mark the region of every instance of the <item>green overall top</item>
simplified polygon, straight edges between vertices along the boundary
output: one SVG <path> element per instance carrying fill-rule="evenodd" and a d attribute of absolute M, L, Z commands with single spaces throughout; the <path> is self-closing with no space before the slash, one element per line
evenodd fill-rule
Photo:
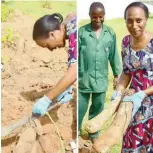
<path fill-rule="evenodd" d="M 116 43 L 116 35 L 113 29 L 103 24 L 102 26 L 102 30 L 99 36 L 99 38 L 96 37 L 96 34 L 91 27 L 91 23 L 81 27 L 79 30 L 79 70 L 78 68 L 79 74 L 79 92 L 84 92 L 86 93 L 91 92 L 95 93 L 100 92 L 104 92 L 107 90 L 108 86 L 108 61 L 110 61 L 110 64 L 112 68 L 113 74 L 114 75 L 119 75 L 121 71 L 121 66 Z"/>

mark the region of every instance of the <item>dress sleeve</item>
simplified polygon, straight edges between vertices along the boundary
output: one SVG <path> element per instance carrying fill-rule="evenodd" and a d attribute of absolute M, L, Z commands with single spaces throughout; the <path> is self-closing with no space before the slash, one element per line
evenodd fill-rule
<path fill-rule="evenodd" d="M 71 27 L 71 29 L 72 27 L 71 32 L 69 36 L 69 42 L 68 57 L 68 67 L 70 67 L 72 63 L 76 63 L 77 61 L 77 29 L 76 25 L 77 27 L 76 22 L 76 18 L 70 23 L 72 24 Z"/>
<path fill-rule="evenodd" d="M 125 36 L 122 41 L 121 47 L 122 49 L 121 53 L 123 68 L 123 72 L 128 75 L 130 74 L 130 60 L 129 47 L 128 49 L 129 43 L 129 39 L 130 37 L 129 36 Z"/>

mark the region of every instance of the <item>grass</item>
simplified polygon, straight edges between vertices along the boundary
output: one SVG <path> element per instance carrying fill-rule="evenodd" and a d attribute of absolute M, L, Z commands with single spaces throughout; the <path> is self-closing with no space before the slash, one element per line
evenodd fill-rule
<path fill-rule="evenodd" d="M 41 2 L 37 1 L 13 1 L 15 2 L 10 2 L 9 1 L 8 6 L 13 9 L 17 9 L 17 8 L 26 14 L 31 16 L 35 18 L 38 18 L 44 15 L 49 14 L 55 13 L 59 13 L 63 15 L 64 18 L 68 13 L 76 11 L 76 2 L 74 1 L 59 1 L 61 2 L 57 1 L 39 1 Z"/>
<path fill-rule="evenodd" d="M 111 27 L 115 30 L 117 37 L 117 44 L 119 52 L 120 55 L 121 52 L 121 44 L 122 38 L 126 35 L 127 35 L 128 32 L 125 25 L 125 21 L 122 19 L 111 19 L 113 20 L 109 20 L 105 21 L 105 24 Z M 106 105 L 110 102 L 110 98 L 113 91 L 112 84 L 113 79 L 113 75 L 110 67 L 109 69 L 109 84 L 106 98 L 106 102 L 105 105 Z M 120 143 L 116 145 L 111 149 L 112 150 L 108 153 L 120 153 L 121 151 L 121 144 L 123 143 Z M 148 20 L 146 29 L 151 32 L 153 32 L 152 26 L 153 20 L 153 19 L 151 16 Z M 104 131 L 108 128 L 112 121 L 112 119 L 110 119 L 107 124 L 103 127 L 102 131 Z M 85 24 L 89 23 L 89 20 L 84 20 L 80 22 L 79 21 L 79 26 L 81 26 Z M 85 117 L 85 121 L 87 118 L 88 117 Z"/>

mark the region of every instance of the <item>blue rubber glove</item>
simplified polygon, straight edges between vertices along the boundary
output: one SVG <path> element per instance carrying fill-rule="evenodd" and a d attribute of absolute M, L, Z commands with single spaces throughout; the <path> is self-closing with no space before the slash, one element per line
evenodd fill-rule
<path fill-rule="evenodd" d="M 72 92 L 72 87 L 69 87 L 69 88 L 57 97 L 56 101 L 58 102 L 59 101 L 63 104 L 68 103 L 72 98 L 73 100 L 73 94 L 72 96 L 73 90 Z"/>
<path fill-rule="evenodd" d="M 61 100 L 61 102 L 60 100 L 61 104 L 63 104 L 68 103 L 71 99 L 72 101 L 73 97 L 72 93 L 69 93 L 65 94 L 65 95 Z"/>
<path fill-rule="evenodd" d="M 147 96 L 144 91 L 140 91 L 136 93 L 131 96 L 126 96 L 123 98 L 123 102 L 133 102 L 133 106 L 132 117 L 133 117 L 141 106 L 141 104 L 145 97 Z"/>
<path fill-rule="evenodd" d="M 45 95 L 43 97 L 38 100 L 37 101 L 34 105 L 33 108 L 33 112 L 34 114 L 38 114 L 42 116 L 46 114 L 44 113 L 46 113 L 48 108 L 52 101 Z"/>
<path fill-rule="evenodd" d="M 119 91 L 115 90 L 114 91 L 111 97 L 111 101 L 112 101 L 121 96 L 121 93 Z"/>

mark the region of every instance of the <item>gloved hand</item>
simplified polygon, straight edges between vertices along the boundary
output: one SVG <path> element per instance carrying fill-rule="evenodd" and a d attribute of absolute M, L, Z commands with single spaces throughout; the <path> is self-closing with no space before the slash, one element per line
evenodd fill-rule
<path fill-rule="evenodd" d="M 73 94 L 72 93 L 69 93 L 65 94 L 65 96 L 60 100 L 61 104 L 63 104 L 67 103 L 71 100 L 73 99 Z"/>
<path fill-rule="evenodd" d="M 58 102 L 59 101 L 63 104 L 64 104 L 68 102 L 72 99 L 73 99 L 73 94 L 72 87 L 69 87 L 69 88 L 57 97 L 56 101 Z"/>
<path fill-rule="evenodd" d="M 111 97 L 111 101 L 115 100 L 116 98 L 121 97 L 122 94 L 120 94 L 122 93 L 116 90 L 115 89 Z"/>
<path fill-rule="evenodd" d="M 132 117 L 134 116 L 140 107 L 142 102 L 147 95 L 146 95 L 144 91 L 140 91 L 130 96 L 126 96 L 123 98 L 123 102 L 133 102 L 133 106 Z"/>
<path fill-rule="evenodd" d="M 43 97 L 38 100 L 37 101 L 34 105 L 33 107 L 33 111 L 31 111 L 35 114 L 38 114 L 42 116 L 46 114 L 44 113 L 46 113 L 48 108 L 52 101 L 45 95 Z"/>

